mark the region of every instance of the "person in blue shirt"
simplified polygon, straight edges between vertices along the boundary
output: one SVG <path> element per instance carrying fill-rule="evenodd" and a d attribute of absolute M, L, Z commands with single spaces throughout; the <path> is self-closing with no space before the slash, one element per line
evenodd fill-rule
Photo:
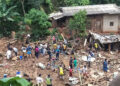
<path fill-rule="evenodd" d="M 27 54 L 30 58 L 32 53 L 31 50 L 32 52 L 32 48 L 29 44 L 26 50 L 27 50 Z"/>
<path fill-rule="evenodd" d="M 106 58 L 103 63 L 103 71 L 106 72 L 108 71 L 108 63 Z"/>
<path fill-rule="evenodd" d="M 59 56 L 60 50 L 58 47 L 56 50 L 56 60 L 59 60 Z"/>

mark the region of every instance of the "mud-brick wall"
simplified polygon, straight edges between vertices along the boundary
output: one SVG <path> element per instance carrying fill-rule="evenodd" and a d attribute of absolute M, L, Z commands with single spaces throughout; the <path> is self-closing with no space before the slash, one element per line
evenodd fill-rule
<path fill-rule="evenodd" d="M 109 32 L 113 33 L 114 32 L 118 32 L 119 22 L 119 16 L 117 15 L 104 15 L 103 18 L 103 32 Z"/>

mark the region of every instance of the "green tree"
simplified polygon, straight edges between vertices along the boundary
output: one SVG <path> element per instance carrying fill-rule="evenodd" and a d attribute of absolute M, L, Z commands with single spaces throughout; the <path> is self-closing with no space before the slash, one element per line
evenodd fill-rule
<path fill-rule="evenodd" d="M 89 0 L 64 0 L 66 6 L 75 6 L 84 5 L 88 5 L 89 4 Z"/>
<path fill-rule="evenodd" d="M 47 12 L 45 13 L 50 13 L 51 12 L 53 8 L 53 4 L 52 4 L 51 0 L 28 0 L 27 4 L 28 2 L 28 6 L 29 5 L 33 8 L 34 8 Z"/>
<path fill-rule="evenodd" d="M 42 11 L 35 9 L 31 9 L 28 14 L 26 14 L 25 18 L 25 22 L 29 24 L 30 25 L 32 29 L 31 30 L 32 37 L 34 40 L 38 40 L 38 39 L 46 36 L 50 34 L 49 33 L 48 29 L 51 25 L 51 24 L 48 20 L 48 15 L 43 11 Z"/>
<path fill-rule="evenodd" d="M 59 9 L 59 7 L 61 7 L 66 6 L 64 0 L 52 0 L 53 7 L 55 11 Z"/>
<path fill-rule="evenodd" d="M 120 5 L 120 0 L 90 0 L 90 3 L 93 4 L 106 4 L 117 3 L 115 4 Z"/>
<path fill-rule="evenodd" d="M 17 24 L 16 20 L 19 15 L 19 13 L 13 10 L 17 7 L 16 6 L 8 7 L 6 1 L 7 0 L 1 0 L 0 9 L 0 34 L 5 36 L 9 36 L 11 33 L 11 31 L 16 29 L 17 28 Z"/>
<path fill-rule="evenodd" d="M 70 29 L 74 31 L 75 31 L 75 32 L 76 36 L 75 34 L 76 37 L 83 36 L 84 36 L 84 35 L 86 31 L 86 20 L 87 16 L 86 15 L 86 11 L 84 10 L 85 11 L 80 11 L 80 12 L 74 15 L 73 19 L 70 20 L 68 25 L 69 29 Z"/>

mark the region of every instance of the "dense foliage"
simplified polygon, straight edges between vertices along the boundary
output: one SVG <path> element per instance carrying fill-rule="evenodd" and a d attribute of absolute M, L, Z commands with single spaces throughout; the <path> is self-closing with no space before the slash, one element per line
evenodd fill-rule
<path fill-rule="evenodd" d="M 105 4 L 116 3 L 118 5 L 120 5 L 120 0 L 90 0 L 91 4 Z"/>
<path fill-rule="evenodd" d="M 46 30 L 51 25 L 49 24 L 48 23 L 48 14 L 54 11 L 56 11 L 60 8 L 58 7 L 73 6 L 83 5 L 94 4 L 102 4 L 117 3 L 115 4 L 120 5 L 120 0 L 0 0 L 0 36 L 10 36 L 11 32 L 11 31 L 15 31 L 19 33 L 21 33 L 21 31 L 25 31 L 21 29 L 21 27 L 25 27 L 24 25 L 28 24 L 29 25 L 30 25 L 32 31 L 30 31 L 37 34 L 40 33 L 42 34 L 36 36 L 38 39 L 38 36 L 43 37 L 46 35 L 44 34 L 48 34 L 48 30 Z M 42 33 L 44 32 L 37 32 L 39 31 L 38 28 L 41 30 L 41 28 L 42 28 L 46 29 L 44 30 L 46 32 Z M 45 24 L 44 22 L 41 26 L 40 21 L 43 22 L 44 20 Z M 20 22 L 24 23 L 21 25 L 19 25 Z M 40 20 L 37 19 L 39 19 L 38 16 L 40 17 L 41 16 Z M 36 16 L 32 16 L 35 14 L 36 14 Z M 33 9 L 34 7 L 34 11 L 33 13 Z M 34 13 L 35 11 L 36 9 L 36 13 Z M 28 16 L 29 14 L 29 18 Z M 42 14 L 44 15 L 41 15 Z"/>
<path fill-rule="evenodd" d="M 12 30 L 16 30 L 14 29 L 17 28 L 17 18 L 19 15 L 19 13 L 14 11 L 14 10 L 16 7 L 17 6 L 8 7 L 6 2 L 4 0 L 0 5 L 0 35 L 2 36 L 6 36 L 10 35 Z"/>
<path fill-rule="evenodd" d="M 0 86 L 32 86 L 31 83 L 30 83 L 25 79 L 17 77 L 12 77 L 10 78 L 6 78 L 0 79 Z"/>
<path fill-rule="evenodd" d="M 75 15 L 74 14 L 74 18 L 70 20 L 69 24 L 69 28 L 74 31 L 75 31 L 75 36 L 77 37 L 84 36 L 85 35 L 86 27 L 86 20 L 87 16 L 86 15 L 86 11 L 81 11 Z"/>
<path fill-rule="evenodd" d="M 75 6 L 84 5 L 88 5 L 89 4 L 89 0 L 64 0 L 66 6 Z"/>
<path fill-rule="evenodd" d="M 32 29 L 31 30 L 32 38 L 34 38 L 34 40 L 38 40 L 40 37 L 44 37 L 50 34 L 50 31 L 49 33 L 48 29 L 51 25 L 51 24 L 48 20 L 48 16 L 46 15 L 47 14 L 42 11 L 34 9 L 32 9 L 27 13 L 29 14 L 26 14 L 25 18 L 25 22 L 27 19 L 27 22 L 26 23 L 30 24 L 30 25 Z M 28 22 L 29 20 L 29 23 Z"/>

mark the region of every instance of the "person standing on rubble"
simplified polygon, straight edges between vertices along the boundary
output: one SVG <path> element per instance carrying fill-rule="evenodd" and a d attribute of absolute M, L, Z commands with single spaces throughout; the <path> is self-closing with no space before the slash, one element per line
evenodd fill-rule
<path fill-rule="evenodd" d="M 27 49 L 27 56 L 28 54 L 27 58 L 29 56 L 30 58 L 32 54 L 31 50 L 32 52 L 32 48 L 29 44 L 27 48 L 26 51 Z"/>
<path fill-rule="evenodd" d="M 39 56 L 39 50 L 38 46 L 35 46 L 35 55 L 37 59 Z"/>
<path fill-rule="evenodd" d="M 106 72 L 108 71 L 108 63 L 106 58 L 103 63 L 103 71 Z"/>
<path fill-rule="evenodd" d="M 69 76 L 72 77 L 73 76 L 72 72 L 72 68 L 70 68 L 69 71 Z"/>
<path fill-rule="evenodd" d="M 74 58 L 70 57 L 69 65 L 72 70 L 73 67 L 73 59 Z"/>
<path fill-rule="evenodd" d="M 15 47 L 13 47 L 13 50 L 16 56 L 18 55 L 18 49 Z"/>
<path fill-rule="evenodd" d="M 9 60 L 12 56 L 12 51 L 8 49 L 6 53 L 7 59 Z"/>
<path fill-rule="evenodd" d="M 39 86 L 43 86 L 43 77 L 42 79 L 41 74 L 38 74 L 40 75 L 36 78 L 37 84 Z"/>
<path fill-rule="evenodd" d="M 66 48 L 67 48 L 66 44 L 63 44 L 63 53 L 66 54 Z"/>
<path fill-rule="evenodd" d="M 26 49 L 25 45 L 22 44 L 22 48 L 21 48 L 23 55 L 24 59 L 27 55 L 26 54 Z"/>
<path fill-rule="evenodd" d="M 88 70 L 86 65 L 84 65 L 82 70 L 83 74 L 83 76 L 87 78 L 88 76 L 88 71 L 86 70 Z"/>
<path fill-rule="evenodd" d="M 53 42 L 53 44 L 56 43 L 56 39 L 54 35 L 52 38 Z"/>
<path fill-rule="evenodd" d="M 98 43 L 96 42 L 95 41 L 94 46 L 97 53 L 98 50 Z"/>
<path fill-rule="evenodd" d="M 48 86 L 52 86 L 52 80 L 49 74 L 48 77 L 46 79 L 46 85 Z"/>
<path fill-rule="evenodd" d="M 72 58 L 74 58 L 74 51 L 75 53 L 74 46 L 71 51 Z"/>
<path fill-rule="evenodd" d="M 60 79 L 64 79 L 63 75 L 64 75 L 63 67 L 60 65 L 59 69 L 59 73 Z"/>
<path fill-rule="evenodd" d="M 56 50 L 56 60 L 59 60 L 59 55 L 60 51 L 58 47 Z"/>
<path fill-rule="evenodd" d="M 74 64 L 74 69 L 76 73 L 77 70 L 77 59 L 75 57 L 73 62 Z"/>
<path fill-rule="evenodd" d="M 42 53 L 43 57 L 46 53 L 46 50 L 47 46 L 44 42 L 43 47 L 43 55 Z"/>
<path fill-rule="evenodd" d="M 57 48 L 57 44 L 55 42 L 53 45 L 54 53 L 55 53 Z"/>
<path fill-rule="evenodd" d="M 47 52 L 49 56 L 49 62 L 51 59 L 52 54 L 50 48 L 48 48 Z"/>
<path fill-rule="evenodd" d="M 91 55 L 88 55 L 87 58 L 88 67 L 90 68 L 91 66 Z"/>

